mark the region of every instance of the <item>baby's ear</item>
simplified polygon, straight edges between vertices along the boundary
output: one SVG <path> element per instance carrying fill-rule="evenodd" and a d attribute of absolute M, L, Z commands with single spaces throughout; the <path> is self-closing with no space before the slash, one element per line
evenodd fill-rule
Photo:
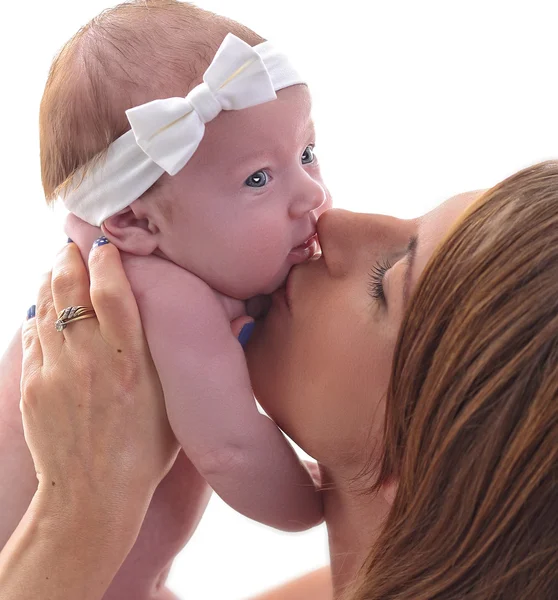
<path fill-rule="evenodd" d="M 157 237 L 158 229 L 151 224 L 147 218 L 138 218 L 131 207 L 129 206 L 105 220 L 101 227 L 106 237 L 121 250 L 136 255 L 145 256 L 153 253 L 157 247 Z"/>

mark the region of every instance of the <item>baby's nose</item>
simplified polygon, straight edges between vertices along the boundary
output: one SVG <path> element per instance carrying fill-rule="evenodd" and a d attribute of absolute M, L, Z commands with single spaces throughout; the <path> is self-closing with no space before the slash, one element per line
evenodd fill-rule
<path fill-rule="evenodd" d="M 326 202 L 326 192 L 321 184 L 307 175 L 296 192 L 290 205 L 290 218 L 297 219 L 302 217 L 308 213 L 317 210 Z"/>

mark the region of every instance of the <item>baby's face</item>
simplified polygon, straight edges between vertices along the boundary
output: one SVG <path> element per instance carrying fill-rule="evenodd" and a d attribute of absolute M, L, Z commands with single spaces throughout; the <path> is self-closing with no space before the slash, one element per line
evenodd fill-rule
<path fill-rule="evenodd" d="M 283 283 L 291 267 L 310 258 L 317 248 L 310 238 L 315 235 L 318 216 L 331 206 L 331 198 L 323 183 L 317 158 L 314 154 L 315 134 L 310 114 L 311 102 L 306 86 L 298 85 L 279 91 L 276 100 L 241 111 L 224 111 L 213 121 L 207 124 L 204 139 L 186 167 L 175 177 L 166 177 L 160 191 L 164 201 L 172 203 L 171 216 L 158 218 L 159 248 L 170 260 L 194 273 L 220 292 L 241 299 L 272 292 Z"/>

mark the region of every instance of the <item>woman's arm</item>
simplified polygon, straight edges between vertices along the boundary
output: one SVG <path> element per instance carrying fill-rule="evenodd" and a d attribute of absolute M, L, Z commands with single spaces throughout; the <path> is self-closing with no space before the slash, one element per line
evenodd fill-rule
<path fill-rule="evenodd" d="M 127 524 L 120 520 L 111 522 L 105 515 L 98 515 L 98 507 L 86 498 L 74 498 L 62 505 L 44 501 L 36 495 L 19 525 L 0 554 L 0 585 L 3 600 L 23 600 L 41 598 L 52 600 L 98 600 L 103 597 L 109 585 L 128 553 L 131 541 L 135 540 L 143 517 L 141 510 L 133 516 L 132 506 Z"/>
<path fill-rule="evenodd" d="M 90 258 L 91 295 L 87 273 L 75 244 L 70 244 L 59 254 L 54 268 L 42 285 L 37 303 L 37 317 L 27 321 L 22 330 L 23 362 L 20 405 L 25 438 L 32 456 L 38 481 L 38 487 L 29 509 L 0 555 L 0 586 L 3 600 L 46 598 L 50 600 L 100 600 L 135 541 L 154 490 L 173 464 L 178 452 L 178 445 L 168 424 L 161 387 L 146 344 L 136 303 L 123 270 L 117 249 L 111 245 L 93 249 Z M 62 332 L 56 331 L 54 323 L 60 310 L 71 305 L 93 306 L 97 317 L 69 324 Z"/>

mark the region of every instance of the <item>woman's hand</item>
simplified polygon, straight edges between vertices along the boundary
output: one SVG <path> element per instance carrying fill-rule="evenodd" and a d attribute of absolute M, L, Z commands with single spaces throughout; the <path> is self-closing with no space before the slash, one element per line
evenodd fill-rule
<path fill-rule="evenodd" d="M 30 507 L 0 555 L 0 589 L 5 600 L 40 597 L 62 600 L 79 597 L 83 600 L 100 600 L 135 542 L 154 490 L 175 461 L 179 449 L 167 419 L 162 391 L 144 336 L 137 306 L 124 272 L 117 249 L 109 244 L 97 246 L 92 250 L 89 261 L 91 284 L 76 244 L 68 244 L 58 255 L 53 271 L 47 275 L 39 293 L 35 318 L 31 317 L 23 327 L 23 363 L 20 404 L 26 441 L 33 457 L 39 485 Z M 59 312 L 69 306 L 93 307 L 97 317 L 69 323 L 61 333 L 53 327 Z"/>
<path fill-rule="evenodd" d="M 47 275 L 40 289 L 35 318 L 27 321 L 23 328 L 23 359 L 21 408 L 26 439 L 33 457 L 39 483 L 38 494 L 52 497 L 56 494 L 66 502 L 69 498 L 94 498 L 100 510 L 108 510 L 106 517 L 118 517 L 130 510 L 130 498 L 143 498 L 146 509 L 153 491 L 172 465 L 179 449 L 168 422 L 160 383 L 149 353 L 136 303 L 123 269 L 118 250 L 111 243 L 93 247 L 89 260 L 91 285 L 77 246 L 71 242 L 58 254 L 52 273 Z M 93 306 L 97 317 L 70 323 L 61 333 L 53 327 L 59 312 L 69 306 Z"/>

